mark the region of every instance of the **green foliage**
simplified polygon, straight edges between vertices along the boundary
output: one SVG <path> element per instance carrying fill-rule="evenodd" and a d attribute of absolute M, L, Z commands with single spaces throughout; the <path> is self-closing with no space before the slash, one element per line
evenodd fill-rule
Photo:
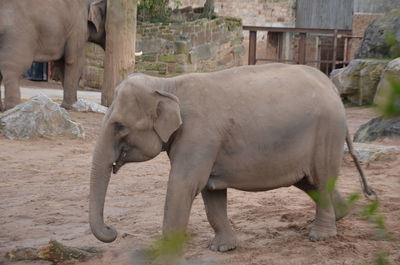
<path fill-rule="evenodd" d="M 387 103 L 383 106 L 379 106 L 381 111 L 386 118 L 391 118 L 395 117 L 400 116 L 400 82 L 393 79 L 389 80 L 391 90 L 387 96 Z"/>
<path fill-rule="evenodd" d="M 377 214 L 377 213 L 379 206 L 379 205 L 378 201 L 374 201 L 367 205 L 366 205 L 362 211 L 362 216 L 370 218 Z"/>
<path fill-rule="evenodd" d="M 372 262 L 368 262 L 367 265 L 388 265 L 390 264 L 387 257 L 388 256 L 387 253 L 383 252 L 381 254 L 380 252 Z"/>
<path fill-rule="evenodd" d="M 380 206 L 378 201 L 373 201 L 368 204 L 362 209 L 361 215 L 367 218 L 374 223 L 376 230 L 376 234 L 375 234 L 377 239 L 387 239 L 389 238 L 389 234 L 386 228 L 384 215 L 380 212 Z"/>
<path fill-rule="evenodd" d="M 181 232 L 177 233 L 173 233 L 167 236 L 162 237 L 152 244 L 146 251 L 147 256 L 149 260 L 154 261 L 164 261 L 163 265 L 164 264 L 177 265 L 178 261 L 176 260 L 183 251 L 184 246 L 188 239 L 184 233 Z"/>
<path fill-rule="evenodd" d="M 141 21 L 147 21 L 155 23 L 158 22 L 165 22 L 167 21 L 170 14 L 170 10 L 169 5 L 170 0 L 139 0 L 138 5 L 138 20 Z M 183 3 L 179 0 L 172 0 L 175 9 L 181 8 L 182 4 Z"/>
<path fill-rule="evenodd" d="M 361 198 L 361 195 L 358 193 L 353 193 L 355 194 L 351 194 L 347 199 L 347 205 L 351 207 Z"/>
<path fill-rule="evenodd" d="M 329 178 L 328 178 L 325 189 L 326 192 L 321 192 L 314 190 L 309 191 L 308 194 L 314 201 L 323 207 L 328 207 L 329 203 L 328 195 L 329 196 L 335 189 L 337 177 L 331 177 Z"/>
<path fill-rule="evenodd" d="M 390 54 L 391 58 L 395 58 L 400 57 L 400 44 L 396 39 L 395 34 L 391 32 L 388 32 L 385 37 L 386 38 L 386 42 L 390 50 Z"/>
<path fill-rule="evenodd" d="M 182 7 L 183 3 L 179 0 L 173 0 L 174 5 L 174 9 L 180 9 L 178 8 Z"/>
<path fill-rule="evenodd" d="M 387 230 L 385 221 L 385 217 L 380 211 L 380 206 L 378 201 L 372 201 L 360 209 L 360 215 L 366 218 L 370 221 L 374 223 L 376 229 L 375 234 L 376 239 L 380 239 L 382 240 L 389 239 L 389 234 Z M 327 180 L 326 186 L 323 192 L 319 192 L 315 190 L 313 190 L 308 193 L 311 198 L 322 207 L 327 207 L 329 202 L 329 196 L 335 191 L 337 177 L 332 177 Z M 347 212 L 351 209 L 353 209 L 356 203 L 362 196 L 358 193 L 354 193 L 349 196 L 346 201 L 343 205 L 336 205 L 336 210 Z M 386 253 L 380 252 L 372 262 L 368 262 L 365 264 L 372 265 L 387 265 L 389 264 Z"/>
<path fill-rule="evenodd" d="M 164 22 L 166 19 L 168 15 L 168 8 L 169 0 L 139 0 L 138 5 L 138 19 L 141 21 L 160 22 Z"/>

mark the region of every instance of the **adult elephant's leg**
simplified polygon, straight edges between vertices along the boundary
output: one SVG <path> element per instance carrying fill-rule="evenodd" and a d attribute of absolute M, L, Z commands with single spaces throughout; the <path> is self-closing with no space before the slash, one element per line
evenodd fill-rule
<path fill-rule="evenodd" d="M 330 194 L 330 197 L 332 201 L 334 209 L 335 215 L 336 220 L 340 220 L 342 218 L 347 215 L 349 209 L 348 209 L 346 201 L 343 199 L 340 193 L 337 189 L 333 189 L 335 190 Z M 311 191 L 317 191 L 317 188 L 312 184 L 308 181 L 307 177 L 305 177 L 302 179 L 293 186 L 295 186 L 303 191 L 309 195 Z"/>
<path fill-rule="evenodd" d="M 205 206 L 207 217 L 210 224 L 215 232 L 215 237 L 212 241 L 210 245 L 211 250 L 224 252 L 236 248 L 237 240 L 234 234 L 230 223 L 227 214 L 227 189 L 211 191 L 206 188 L 202 191 L 202 195 Z"/>
<path fill-rule="evenodd" d="M 61 106 L 67 109 L 70 109 L 72 105 L 77 101 L 77 91 L 79 84 L 79 80 L 82 74 L 83 66 L 84 66 L 85 54 L 84 50 L 85 44 L 85 38 L 79 30 L 71 36 L 69 41 L 66 44 L 65 54 L 63 59 L 64 61 L 63 86 L 64 92 L 63 101 Z"/>
<path fill-rule="evenodd" d="M 63 59 L 59 59 L 61 60 L 53 61 L 52 64 L 51 75 L 51 79 L 57 81 L 61 81 L 61 83 L 64 83 L 64 71 L 65 73 L 64 66 L 65 64 Z"/>
<path fill-rule="evenodd" d="M 190 144 L 194 141 L 179 140 L 178 145 L 172 147 L 169 153 L 171 164 L 171 169 L 169 178 L 164 212 L 163 231 L 163 235 L 167 237 L 177 233 L 185 233 L 189 218 L 191 208 L 194 198 L 203 190 L 206 185 L 211 172 L 212 167 L 215 161 L 217 151 L 214 144 L 209 148 L 199 145 L 195 148 Z M 207 141 L 203 140 L 202 143 Z"/>
<path fill-rule="evenodd" d="M 13 108 L 21 102 L 21 94 L 19 84 L 20 77 L 22 73 L 23 72 L 17 71 L 3 71 L 3 76 L 5 93 L 4 98 L 4 108 L 5 110 Z"/>
<path fill-rule="evenodd" d="M 329 237 L 334 236 L 337 234 L 335 213 L 331 197 L 327 192 L 325 188 L 316 189 L 320 196 L 316 203 L 316 213 L 314 222 L 310 232 L 309 237 L 311 241 L 316 241 L 323 240 Z"/>
<path fill-rule="evenodd" d="M 64 90 L 63 101 L 61 106 L 67 109 L 70 109 L 73 104 L 77 101 L 77 90 L 79 83 L 79 77 L 80 79 L 83 64 L 82 64 L 80 59 L 70 63 L 66 62 L 64 66 L 64 71 L 63 86 Z"/>

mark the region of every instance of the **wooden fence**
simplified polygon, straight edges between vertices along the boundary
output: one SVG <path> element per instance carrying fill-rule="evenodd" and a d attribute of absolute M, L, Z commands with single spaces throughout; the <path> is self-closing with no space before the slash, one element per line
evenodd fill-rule
<path fill-rule="evenodd" d="M 311 63 L 317 65 L 319 69 L 328 74 L 333 70 L 337 68 L 338 65 L 343 66 L 347 65 L 351 59 L 352 43 L 352 39 L 361 37 L 352 36 L 351 30 L 325 29 L 293 28 L 262 27 L 256 26 L 244 26 L 243 29 L 249 31 L 249 47 L 248 64 L 253 65 L 259 62 L 279 62 L 301 64 L 309 64 Z M 296 40 L 298 41 L 297 45 L 291 45 L 294 43 L 290 43 L 291 48 L 297 46 L 297 59 L 290 58 L 290 59 L 281 58 L 279 54 L 274 58 L 258 58 L 256 53 L 257 43 L 257 31 L 262 31 L 270 33 L 290 33 L 297 38 L 292 38 L 293 42 Z M 306 54 L 307 50 L 307 37 L 322 38 L 332 38 L 332 45 L 326 45 L 325 48 L 331 51 L 331 58 L 316 58 L 311 60 L 307 58 Z M 340 56 L 338 56 L 338 43 L 339 39 L 343 43 Z M 283 50 L 279 46 L 277 50 Z M 339 57 L 343 59 L 340 60 L 336 59 Z M 325 69 L 320 67 L 325 65 Z M 280 42 L 279 45 L 283 45 Z"/>

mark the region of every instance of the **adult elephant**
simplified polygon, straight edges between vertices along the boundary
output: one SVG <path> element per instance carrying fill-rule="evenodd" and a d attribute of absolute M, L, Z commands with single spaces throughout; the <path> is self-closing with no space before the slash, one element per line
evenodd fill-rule
<path fill-rule="evenodd" d="M 6 110 L 20 103 L 19 78 L 29 68 L 33 61 L 38 62 L 55 61 L 55 65 L 61 69 L 61 79 L 64 90 L 62 106 L 68 109 L 77 99 L 77 88 L 83 69 L 85 58 L 84 53 L 85 43 L 89 41 L 99 44 L 104 48 L 105 42 L 105 28 L 106 0 L 39 0 L 35 1 L 29 0 L 0 0 L 0 84 L 4 80 L 5 91 L 4 106 Z"/>
<path fill-rule="evenodd" d="M 202 193 L 208 219 L 216 234 L 211 246 L 213 250 L 226 251 L 236 247 L 236 239 L 227 216 L 227 187 L 247 191 L 264 191 L 293 185 L 308 193 L 313 190 L 320 194 L 321 199 L 316 201 L 316 211 L 315 220 L 309 236 L 311 240 L 321 240 L 337 234 L 335 221 L 345 215 L 339 208 L 345 204 L 336 188 L 332 190 L 330 178 L 335 178 L 339 175 L 345 139 L 352 154 L 352 143 L 347 130 L 344 108 L 336 89 L 327 76 L 310 67 L 279 64 L 269 64 L 261 66 L 248 66 L 212 73 L 192 74 L 166 79 L 137 74 L 131 76 L 120 84 L 116 91 L 114 101 L 104 119 L 103 126 L 95 148 L 91 173 L 89 218 L 92 231 L 97 238 L 105 242 L 113 241 L 117 235 L 114 229 L 104 224 L 103 211 L 106 192 L 112 170 L 115 174 L 125 163 L 145 161 L 154 158 L 163 150 L 167 151 L 171 164 L 165 207 L 163 229 L 164 235 L 185 230 L 193 200 L 198 193 Z M 366 183 L 357 159 L 355 160 L 364 184 L 364 193 L 373 194 Z"/>

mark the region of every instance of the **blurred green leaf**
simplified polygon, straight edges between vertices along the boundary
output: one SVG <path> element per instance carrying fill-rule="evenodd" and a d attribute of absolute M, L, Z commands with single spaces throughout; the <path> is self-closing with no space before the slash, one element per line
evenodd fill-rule
<path fill-rule="evenodd" d="M 392 32 L 388 32 L 385 37 L 386 41 L 386 42 L 388 45 L 389 46 L 393 46 L 397 44 L 397 41 L 394 33 Z"/>
<path fill-rule="evenodd" d="M 146 252 L 150 260 L 170 260 L 168 259 L 174 260 L 175 257 L 179 256 L 180 253 L 182 253 L 184 246 L 188 239 L 185 233 L 180 232 L 178 233 L 172 233 L 167 236 L 161 238 L 154 243 L 149 248 Z M 172 261 L 171 265 L 175 265 Z"/>
<path fill-rule="evenodd" d="M 361 197 L 362 196 L 358 193 L 353 193 L 355 194 L 352 194 L 348 197 L 347 202 L 348 206 L 351 206 L 355 204 Z"/>
<path fill-rule="evenodd" d="M 390 264 L 387 257 L 388 256 L 387 253 L 383 252 L 381 253 L 379 253 L 373 262 L 372 265 L 388 265 Z"/>
<path fill-rule="evenodd" d="M 337 178 L 335 177 L 332 177 L 328 178 L 326 186 L 328 193 L 332 193 L 334 190 L 336 186 L 336 184 Z"/>
<path fill-rule="evenodd" d="M 370 218 L 376 214 L 377 214 L 379 207 L 379 202 L 377 201 L 372 201 L 372 202 L 368 204 L 363 208 L 362 213 L 363 216 Z"/>
<path fill-rule="evenodd" d="M 397 81 L 393 79 L 389 79 L 390 90 L 387 96 L 386 103 L 384 106 L 380 106 L 381 111 L 385 118 L 391 118 L 395 117 L 400 116 L 400 81 Z"/>

